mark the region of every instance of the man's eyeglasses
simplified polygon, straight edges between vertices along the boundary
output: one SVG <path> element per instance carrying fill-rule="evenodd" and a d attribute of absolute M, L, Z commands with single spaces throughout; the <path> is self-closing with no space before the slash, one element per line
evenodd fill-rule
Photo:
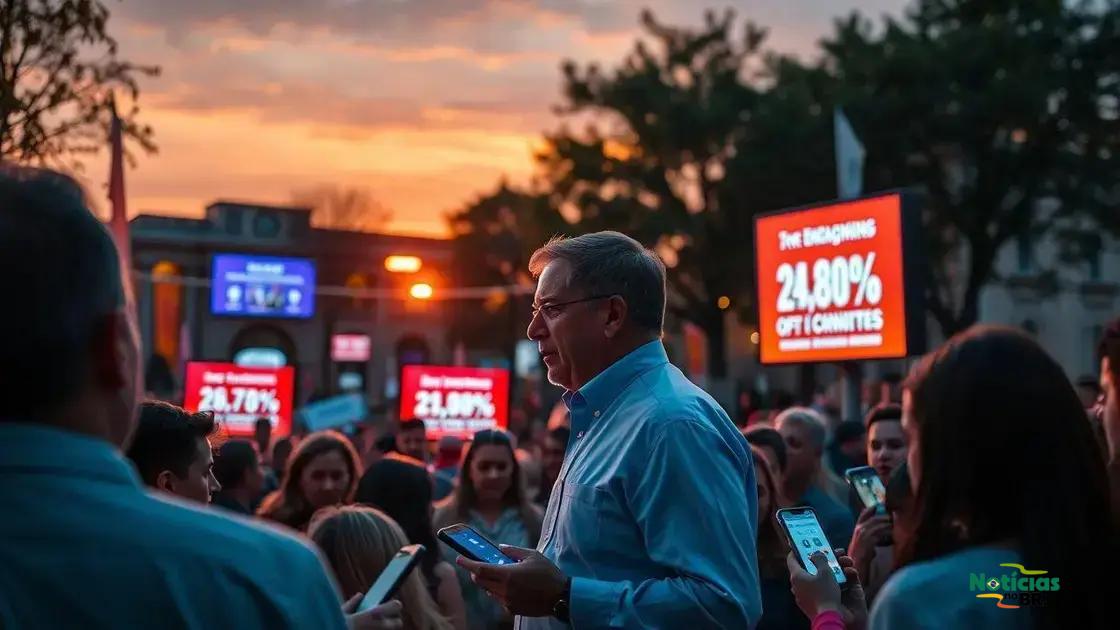
<path fill-rule="evenodd" d="M 564 307 L 581 303 L 613 297 L 615 294 L 602 294 L 564 302 L 538 305 L 533 305 L 532 310 L 532 317 L 536 318 L 542 311 L 547 319 L 554 319 L 562 313 Z"/>

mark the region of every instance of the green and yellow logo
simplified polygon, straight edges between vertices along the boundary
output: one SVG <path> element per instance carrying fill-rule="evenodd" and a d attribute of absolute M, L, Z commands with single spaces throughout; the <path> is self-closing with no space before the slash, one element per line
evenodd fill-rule
<path fill-rule="evenodd" d="M 1014 563 L 1004 563 L 999 566 L 1013 568 L 1014 571 L 997 576 L 983 573 L 969 573 L 969 591 L 978 592 L 975 597 L 983 599 L 993 599 L 999 608 L 1015 609 L 1025 606 L 1044 606 L 1048 593 L 1060 590 L 1060 577 L 1037 577 L 1048 575 L 1048 571 L 1026 569 L 1023 565 Z"/>

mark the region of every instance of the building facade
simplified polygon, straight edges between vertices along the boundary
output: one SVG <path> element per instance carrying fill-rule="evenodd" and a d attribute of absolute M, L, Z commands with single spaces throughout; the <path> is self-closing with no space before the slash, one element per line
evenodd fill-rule
<path fill-rule="evenodd" d="M 296 368 L 296 407 L 313 397 L 360 389 L 373 404 L 394 398 L 399 363 L 448 362 L 450 355 L 445 334 L 449 303 L 439 301 L 440 289 L 453 286 L 450 242 L 442 240 L 313 228 L 308 209 L 219 201 L 208 206 L 202 219 L 141 215 L 131 220 L 132 260 L 142 338 L 148 358 L 148 390 L 175 397 L 182 385 L 184 361 L 282 360 Z M 313 313 L 305 319 L 216 315 L 211 303 L 212 260 L 218 254 L 305 258 L 314 262 L 317 288 Z M 370 349 L 367 361 L 333 362 L 331 352 L 332 334 L 368 336 Z M 388 271 L 386 261 L 389 256 L 418 257 L 421 268 L 403 273 Z M 415 299 L 409 290 L 420 282 L 432 287 L 433 299 Z"/>

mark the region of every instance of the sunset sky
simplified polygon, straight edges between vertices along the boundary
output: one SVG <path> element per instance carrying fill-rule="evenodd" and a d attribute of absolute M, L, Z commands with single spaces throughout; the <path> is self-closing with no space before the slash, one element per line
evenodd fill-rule
<path fill-rule="evenodd" d="M 517 183 L 531 175 L 530 148 L 541 132 L 557 126 L 550 107 L 559 101 L 560 63 L 565 59 L 615 66 L 634 45 L 640 9 L 649 6 L 664 23 L 701 25 L 705 8 L 728 8 L 769 28 L 771 48 L 811 57 L 816 39 L 830 30 L 831 19 L 858 7 L 868 16 L 900 12 L 905 0 L 742 0 L 730 3 L 689 0 L 108 0 L 111 32 L 120 40 L 122 59 L 162 66 L 162 76 L 141 82 L 142 119 L 155 128 L 158 156 L 139 155 L 139 165 L 126 173 L 130 212 L 198 216 L 208 202 L 219 198 L 279 204 L 289 202 L 293 191 L 327 183 L 367 189 L 393 211 L 390 231 L 446 236 L 445 214 L 494 186 L 502 175 Z M 108 163 L 104 155 L 87 162 L 86 184 L 102 191 Z"/>

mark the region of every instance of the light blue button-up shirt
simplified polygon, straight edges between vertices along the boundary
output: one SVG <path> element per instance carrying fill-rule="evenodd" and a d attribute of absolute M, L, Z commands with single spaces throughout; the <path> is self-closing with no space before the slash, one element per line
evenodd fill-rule
<path fill-rule="evenodd" d="M 45 426 L 0 422 L 0 628 L 111 628 L 238 629 L 312 628 L 330 630 L 345 628 L 339 597 L 316 552 L 297 538 L 216 510 L 147 494 L 130 464 L 108 442 Z"/>
<path fill-rule="evenodd" d="M 645 344 L 606 369 L 577 391 L 566 394 L 572 432 L 562 471 L 550 498 L 539 550 L 572 579 L 570 617 L 572 628 L 665 628 L 697 630 L 701 628 L 751 628 L 762 615 L 756 553 L 757 503 L 753 464 L 747 442 L 717 403 L 669 363 L 661 341 Z M 566 627 L 553 618 L 519 618 L 521 630 Z"/>

